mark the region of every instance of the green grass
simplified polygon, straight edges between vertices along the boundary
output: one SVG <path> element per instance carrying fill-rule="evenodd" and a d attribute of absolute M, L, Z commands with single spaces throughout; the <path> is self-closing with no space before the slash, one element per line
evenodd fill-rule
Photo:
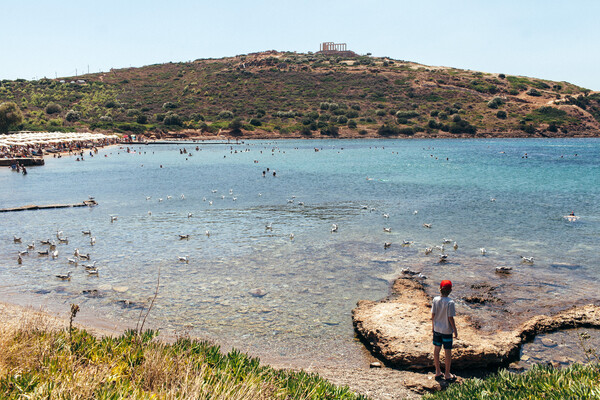
<path fill-rule="evenodd" d="M 553 123 L 557 125 L 561 125 L 570 122 L 574 122 L 575 118 L 571 117 L 563 110 L 558 109 L 553 107 L 546 106 L 535 110 L 531 113 L 527 114 L 525 118 L 526 121 L 530 121 L 536 123 Z"/>
<path fill-rule="evenodd" d="M 600 399 L 600 364 L 580 365 L 576 364 L 564 369 L 558 369 L 537 365 L 525 373 L 517 374 L 503 370 L 496 374 L 485 379 L 467 379 L 463 383 L 451 385 L 447 390 L 430 395 L 425 396 L 423 400 L 457 400 L 500 399 L 504 400 L 521 399 Z"/>
<path fill-rule="evenodd" d="M 117 338 L 107 337 L 100 339 L 83 330 L 73 329 L 72 338 L 64 331 L 49 331 L 30 328 L 13 331 L 2 330 L 0 337 L 0 399 L 44 398 L 57 399 L 95 398 L 100 399 L 167 399 L 184 398 L 207 399 L 320 399 L 368 400 L 363 396 L 355 394 L 345 387 L 338 387 L 314 374 L 275 369 L 261 364 L 257 358 L 252 358 L 234 349 L 225 355 L 219 347 L 207 342 L 181 338 L 171 345 L 155 340 L 156 333 L 148 330 L 140 337 L 132 330 Z"/>

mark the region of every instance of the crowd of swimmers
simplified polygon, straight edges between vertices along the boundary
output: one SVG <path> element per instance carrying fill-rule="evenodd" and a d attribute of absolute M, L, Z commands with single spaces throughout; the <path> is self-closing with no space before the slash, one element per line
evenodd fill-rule
<path fill-rule="evenodd" d="M 75 155 L 80 153 L 85 149 L 94 149 L 98 147 L 102 147 L 119 143 L 119 139 L 113 138 L 106 138 L 93 141 L 88 140 L 64 142 L 51 142 L 40 144 L 35 144 L 12 145 L 8 147 L 0 147 L 0 158 L 23 158 L 38 157 L 42 156 L 46 153 L 56 153 L 54 154 L 66 153 Z"/>

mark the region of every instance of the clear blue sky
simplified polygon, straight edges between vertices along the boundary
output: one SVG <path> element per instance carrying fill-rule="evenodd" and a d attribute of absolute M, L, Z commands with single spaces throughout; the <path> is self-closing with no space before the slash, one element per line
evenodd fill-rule
<path fill-rule="evenodd" d="M 217 58 L 265 50 L 296 51 L 300 52 L 317 51 L 322 41 L 346 42 L 351 50 L 431 65 L 528 76 L 574 83 L 595 90 L 600 90 L 600 0 L 508 0 L 497 2 L 486 0 L 412 0 L 297 0 L 293 1 L 191 0 L 111 0 L 97 1 L 3 0 L 1 25 L 3 40 L 0 56 L 0 79 L 72 76 L 76 73 L 105 71 L 109 69 L 202 58 Z"/>

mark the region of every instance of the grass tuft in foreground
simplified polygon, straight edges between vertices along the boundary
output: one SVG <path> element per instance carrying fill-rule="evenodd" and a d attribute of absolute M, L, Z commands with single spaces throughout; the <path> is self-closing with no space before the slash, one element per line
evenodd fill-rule
<path fill-rule="evenodd" d="M 517 374 L 503 370 L 496 374 L 485 379 L 467 379 L 461 384 L 452 385 L 445 391 L 426 396 L 423 399 L 433 400 L 452 399 L 452 400 L 497 399 L 509 400 L 520 399 L 600 399 L 600 364 L 581 365 L 575 364 L 567 368 L 561 369 L 537 365 L 525 373 Z"/>
<path fill-rule="evenodd" d="M 140 335 L 133 331 L 128 331 L 118 338 L 107 337 L 100 339 L 83 330 L 73 328 L 71 333 L 59 330 L 39 329 L 30 327 L 15 329 L 0 328 L 0 399 L 73 399 L 77 398 L 114 399 L 188 399 L 348 399 L 367 400 L 364 396 L 355 394 L 345 387 L 337 387 L 315 374 L 278 370 L 260 364 L 258 358 L 252 358 L 234 349 L 227 354 L 221 353 L 219 347 L 207 342 L 181 338 L 169 345 L 155 340 L 156 332 L 147 331 Z"/>

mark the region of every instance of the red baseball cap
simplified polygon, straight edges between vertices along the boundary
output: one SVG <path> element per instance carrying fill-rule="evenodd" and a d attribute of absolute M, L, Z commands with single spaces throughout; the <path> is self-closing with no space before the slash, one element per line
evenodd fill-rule
<path fill-rule="evenodd" d="M 451 289 L 452 287 L 452 282 L 449 280 L 442 280 L 440 284 L 440 289 L 446 289 L 444 288 Z"/>

